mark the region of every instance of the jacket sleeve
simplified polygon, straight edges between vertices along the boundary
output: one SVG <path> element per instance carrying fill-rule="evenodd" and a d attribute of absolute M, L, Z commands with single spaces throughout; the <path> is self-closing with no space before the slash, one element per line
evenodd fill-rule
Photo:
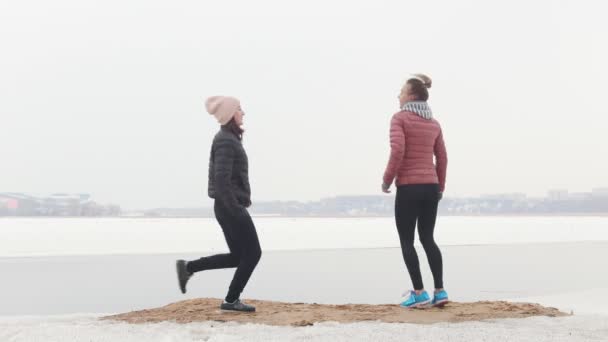
<path fill-rule="evenodd" d="M 248 175 L 247 173 L 245 180 L 244 181 L 244 186 L 246 190 L 247 197 L 246 199 L 247 203 L 247 207 L 251 205 L 252 204 L 251 197 L 251 188 Z"/>
<path fill-rule="evenodd" d="M 436 170 L 439 181 L 440 190 L 442 193 L 445 189 L 446 178 L 447 166 L 448 159 L 447 158 L 447 153 L 441 129 L 438 136 L 436 139 L 434 146 L 434 152 L 436 160 Z"/>
<path fill-rule="evenodd" d="M 384 174 L 383 181 L 386 185 L 391 185 L 395 177 L 403 159 L 406 148 L 405 140 L 404 121 L 398 115 L 394 115 L 391 121 L 390 132 L 390 141 L 391 149 L 389 161 Z"/>
<path fill-rule="evenodd" d="M 235 156 L 235 149 L 229 142 L 222 142 L 215 148 L 214 155 L 214 172 L 215 193 L 216 199 L 220 200 L 223 205 L 232 213 L 237 214 L 243 209 L 239 204 L 231 183 L 232 177 L 233 167 Z"/>

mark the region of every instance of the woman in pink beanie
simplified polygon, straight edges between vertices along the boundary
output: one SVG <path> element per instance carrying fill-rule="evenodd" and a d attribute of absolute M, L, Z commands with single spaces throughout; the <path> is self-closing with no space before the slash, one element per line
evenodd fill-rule
<path fill-rule="evenodd" d="M 438 203 L 442 197 L 445 186 L 447 163 L 447 155 L 441 127 L 438 121 L 434 119 L 431 109 L 427 102 L 432 81 L 427 75 L 415 74 L 402 87 L 399 97 L 400 111 L 393 116 L 391 121 L 390 136 L 391 155 L 383 179 L 382 190 L 388 194 L 391 183 L 395 182 L 397 189 L 395 204 L 395 217 L 404 260 L 414 287 L 408 298 L 400 304 L 405 307 L 442 306 L 448 302 L 448 296 L 443 287 L 443 271 L 442 254 L 434 239 L 434 231 L 437 214 Z M 434 280 L 434 296 L 432 300 L 424 289 L 420 270 L 419 261 L 414 245 L 416 225 L 418 226 L 418 234 L 428 259 Z"/>
<path fill-rule="evenodd" d="M 209 163 L 208 196 L 214 199 L 214 210 L 217 221 L 221 227 L 229 249 L 229 253 L 203 257 L 197 260 L 190 261 L 180 260 L 176 262 L 179 285 L 182 293 L 186 293 L 186 284 L 193 274 L 200 271 L 230 268 L 237 268 L 224 301 L 219 308 L 223 310 L 254 312 L 256 308 L 242 302 L 239 297 L 261 257 L 261 250 L 255 226 L 247 210 L 251 203 L 251 193 L 248 174 L 248 158 L 242 144 L 243 129 L 242 129 L 244 113 L 238 100 L 234 97 L 222 96 L 214 96 L 207 99 L 205 103 L 207 112 L 215 117 L 221 126 L 213 141 Z"/>

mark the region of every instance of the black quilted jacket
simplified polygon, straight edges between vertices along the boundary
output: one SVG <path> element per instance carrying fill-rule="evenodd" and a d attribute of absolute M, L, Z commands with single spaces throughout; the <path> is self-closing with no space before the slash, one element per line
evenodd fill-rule
<path fill-rule="evenodd" d="M 211 150 L 209 166 L 208 193 L 209 197 L 219 200 L 228 209 L 237 213 L 251 204 L 251 192 L 248 174 L 248 158 L 240 139 L 226 127 L 222 127 L 214 138 Z"/>

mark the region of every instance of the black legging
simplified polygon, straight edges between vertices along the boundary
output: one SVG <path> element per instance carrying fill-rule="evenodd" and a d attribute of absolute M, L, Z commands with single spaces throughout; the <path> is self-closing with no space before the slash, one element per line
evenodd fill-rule
<path fill-rule="evenodd" d="M 215 216 L 223 231 L 230 253 L 224 254 L 219 254 L 198 259 L 187 263 L 187 270 L 192 273 L 207 270 L 230 268 L 237 267 L 225 301 L 232 302 L 239 298 L 251 275 L 261 257 L 261 250 L 256 230 L 252 220 L 247 211 L 243 208 L 242 212 L 237 215 L 229 211 L 217 199 L 214 206 Z"/>
<path fill-rule="evenodd" d="M 434 280 L 435 288 L 443 288 L 443 275 L 442 256 L 439 248 L 434 240 L 433 233 L 436 220 L 439 197 L 439 188 L 437 184 L 415 184 L 411 185 L 405 185 L 397 187 L 397 192 L 395 204 L 395 211 L 396 223 L 400 239 L 403 257 L 415 290 L 420 290 L 424 288 L 420 269 L 419 260 L 414 245 L 416 223 L 418 223 L 418 228 L 419 238 L 427 256 Z"/>

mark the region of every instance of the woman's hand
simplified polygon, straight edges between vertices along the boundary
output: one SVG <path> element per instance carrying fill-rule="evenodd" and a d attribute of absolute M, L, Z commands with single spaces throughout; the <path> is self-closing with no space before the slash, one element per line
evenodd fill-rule
<path fill-rule="evenodd" d="M 383 192 L 389 194 L 387 193 L 391 193 L 390 189 L 389 191 L 390 185 L 383 183 L 382 186 L 382 190 Z"/>

